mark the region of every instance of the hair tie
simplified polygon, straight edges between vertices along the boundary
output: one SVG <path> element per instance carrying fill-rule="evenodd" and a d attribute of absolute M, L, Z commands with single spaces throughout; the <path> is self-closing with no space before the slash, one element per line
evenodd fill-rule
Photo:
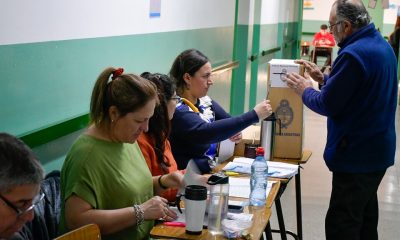
<path fill-rule="evenodd" d="M 124 70 L 123 68 L 119 68 L 115 70 L 112 72 L 113 76 L 112 74 L 112 80 L 114 80 L 118 77 L 121 76 L 124 71 Z"/>

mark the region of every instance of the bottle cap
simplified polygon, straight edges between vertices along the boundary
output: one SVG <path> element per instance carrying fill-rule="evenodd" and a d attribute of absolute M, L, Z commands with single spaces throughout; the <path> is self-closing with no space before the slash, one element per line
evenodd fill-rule
<path fill-rule="evenodd" d="M 263 156 L 265 152 L 263 147 L 258 147 L 256 150 L 256 156 Z"/>

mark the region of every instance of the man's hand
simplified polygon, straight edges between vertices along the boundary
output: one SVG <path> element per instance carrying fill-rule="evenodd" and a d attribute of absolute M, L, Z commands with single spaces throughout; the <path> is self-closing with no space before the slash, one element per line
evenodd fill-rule
<path fill-rule="evenodd" d="M 304 65 L 306 74 L 307 74 L 315 81 L 322 85 L 324 84 L 324 76 L 322 72 L 320 70 L 318 66 L 314 63 L 309 61 L 303 60 L 295 60 L 295 63 Z"/>
<path fill-rule="evenodd" d="M 311 80 L 309 80 L 305 78 L 297 73 L 296 73 L 293 72 L 286 75 L 286 82 L 288 86 L 289 87 L 295 90 L 296 93 L 301 96 L 306 88 L 310 87 L 312 88 L 313 86 Z"/>

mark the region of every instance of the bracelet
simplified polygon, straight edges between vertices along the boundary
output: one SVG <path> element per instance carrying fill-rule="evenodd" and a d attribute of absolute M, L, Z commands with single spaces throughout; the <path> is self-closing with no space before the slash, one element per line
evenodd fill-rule
<path fill-rule="evenodd" d="M 163 189 L 168 189 L 168 187 L 162 184 L 161 179 L 164 175 L 160 175 L 158 178 L 158 182 L 159 186 Z"/>
<path fill-rule="evenodd" d="M 144 221 L 144 213 L 141 207 L 140 206 L 135 204 L 134 206 L 133 204 L 133 207 L 135 211 L 136 220 L 136 224 L 137 226 L 141 225 Z"/>

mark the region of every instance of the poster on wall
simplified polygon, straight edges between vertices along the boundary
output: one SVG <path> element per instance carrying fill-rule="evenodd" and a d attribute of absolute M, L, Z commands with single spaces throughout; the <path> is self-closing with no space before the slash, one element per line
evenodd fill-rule
<path fill-rule="evenodd" d="M 304 0 L 303 6 L 303 10 L 313 10 L 314 8 L 314 0 Z"/>
<path fill-rule="evenodd" d="M 368 7 L 374 9 L 376 7 L 377 1 L 378 0 L 369 0 Z M 389 7 L 389 0 L 382 0 L 381 3 L 383 9 L 388 9 Z"/>
<path fill-rule="evenodd" d="M 161 0 L 150 0 L 150 10 L 149 17 L 152 18 L 159 18 L 161 15 Z"/>
<path fill-rule="evenodd" d="M 389 0 L 382 0 L 382 8 L 384 9 L 388 9 L 389 7 Z"/>
<path fill-rule="evenodd" d="M 376 6 L 377 0 L 369 0 L 368 7 L 369 8 L 374 9 Z"/>

